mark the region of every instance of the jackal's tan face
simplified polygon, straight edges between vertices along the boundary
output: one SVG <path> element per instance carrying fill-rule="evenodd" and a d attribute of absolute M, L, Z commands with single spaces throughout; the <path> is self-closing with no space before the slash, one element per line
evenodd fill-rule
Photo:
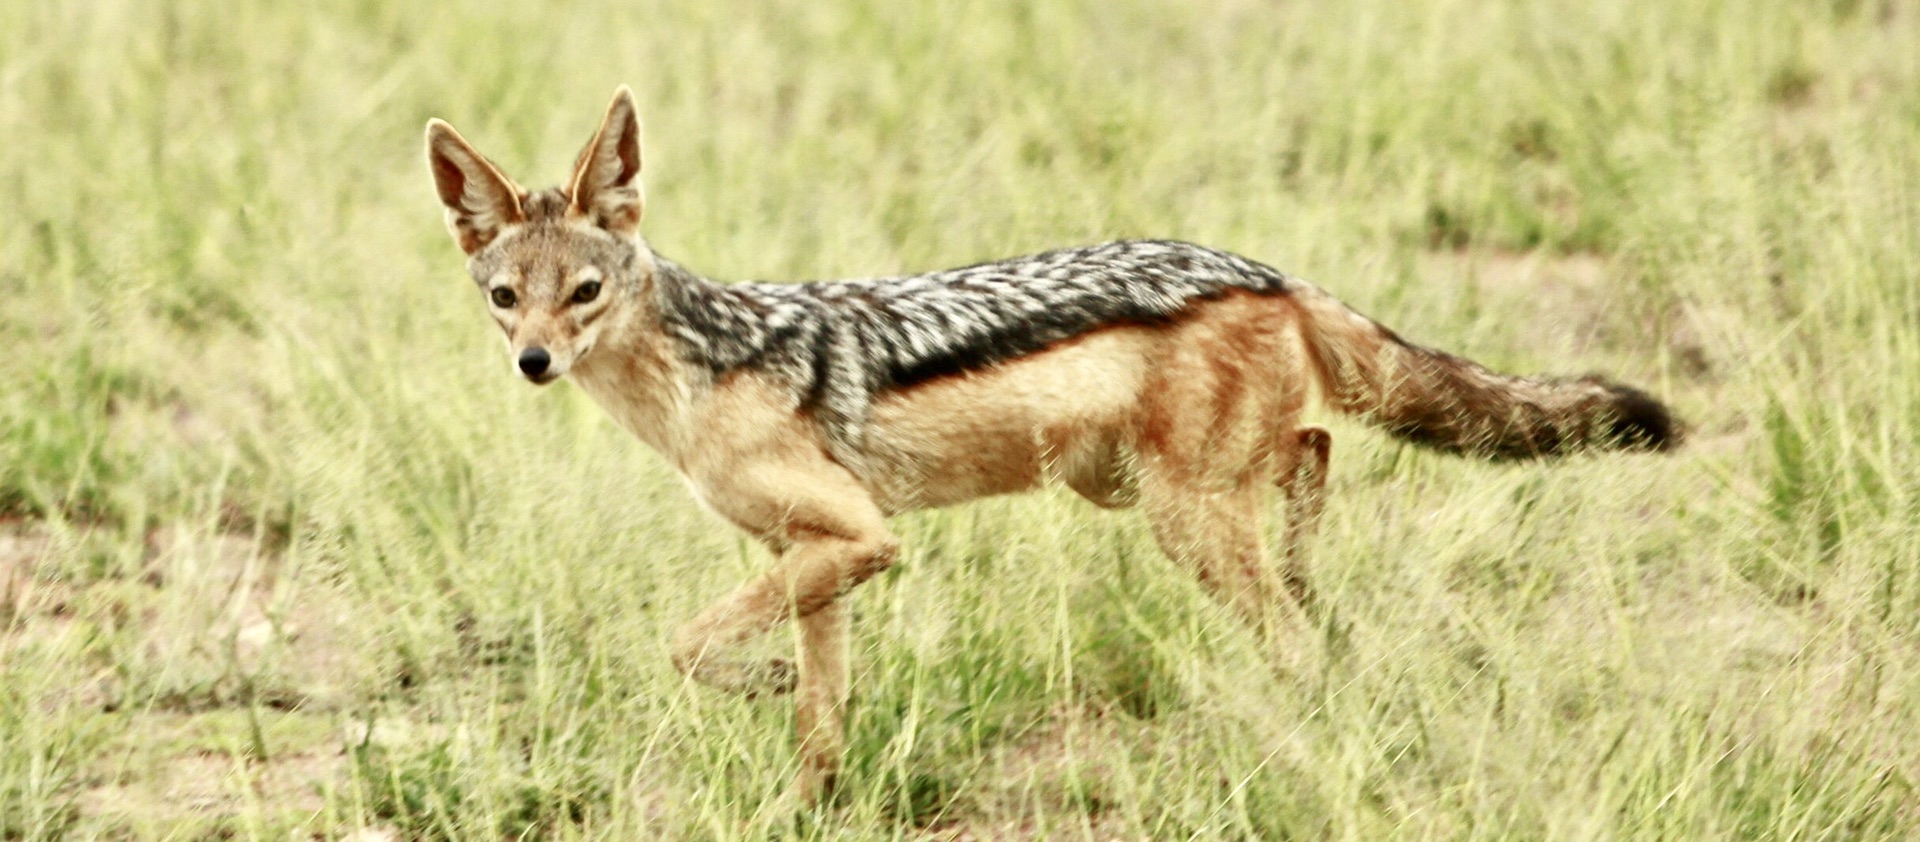
<path fill-rule="evenodd" d="M 530 222 L 511 230 L 469 259 L 469 269 L 485 298 L 490 312 L 505 333 L 514 365 L 532 382 L 543 385 L 563 375 L 592 351 L 605 329 L 622 321 L 646 296 L 652 282 L 653 266 L 649 253 L 633 239 L 616 236 L 584 224 L 564 221 Z"/>
<path fill-rule="evenodd" d="M 519 188 L 441 120 L 428 122 L 427 157 L 452 235 L 469 257 L 468 267 L 495 319 L 506 334 L 514 366 L 530 380 L 543 385 L 563 375 L 590 353 L 605 331 L 640 307 L 653 280 L 654 262 L 637 233 L 642 211 L 639 128 L 630 92 L 623 86 L 616 94 L 598 133 L 582 152 L 569 186 L 531 193 Z"/>

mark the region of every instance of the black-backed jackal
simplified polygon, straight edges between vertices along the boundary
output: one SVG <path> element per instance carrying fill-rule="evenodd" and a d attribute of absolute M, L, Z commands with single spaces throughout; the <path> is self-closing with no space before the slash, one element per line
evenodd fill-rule
<path fill-rule="evenodd" d="M 1661 404 L 1640 391 L 1595 377 L 1550 380 L 1507 377 L 1445 353 L 1413 345 L 1307 283 L 1236 255 L 1179 242 L 1117 242 L 908 277 L 804 284 L 713 283 L 655 254 L 639 235 L 642 209 L 640 129 L 630 91 L 620 88 L 565 187 L 526 192 L 438 119 L 427 124 L 427 155 L 447 222 L 522 374 L 540 384 L 567 374 L 625 427 L 675 465 L 707 507 L 764 542 L 778 559 L 769 570 L 703 611 L 680 631 L 671 649 L 674 665 L 699 681 L 738 692 L 795 692 L 802 769 L 791 795 L 811 803 L 838 768 L 848 687 L 846 593 L 891 564 L 899 547 L 886 522 L 895 513 L 1019 491 L 1056 479 L 1102 507 L 1141 506 L 1163 550 L 1260 630 L 1309 595 L 1297 548 L 1317 517 L 1330 437 L 1299 420 L 1310 395 L 1420 445 L 1495 459 L 1553 456 L 1584 448 L 1667 449 L 1679 443 L 1679 427 Z M 798 662 L 742 662 L 726 650 L 791 619 L 799 624 Z M 1269 484 L 1277 483 L 1289 499 L 1288 547 L 1271 575 L 1259 525 Z"/>

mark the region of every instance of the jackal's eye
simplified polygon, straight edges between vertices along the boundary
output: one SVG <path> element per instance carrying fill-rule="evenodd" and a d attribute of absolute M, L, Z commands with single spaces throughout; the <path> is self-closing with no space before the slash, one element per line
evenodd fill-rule
<path fill-rule="evenodd" d="M 602 285 L 597 281 L 588 281 L 577 287 L 571 297 L 572 303 L 583 304 L 593 301 L 599 294 Z"/>
<path fill-rule="evenodd" d="M 504 309 L 514 308 L 517 302 L 517 296 L 511 288 L 503 287 L 496 287 L 490 291 L 490 300 L 495 306 Z"/>

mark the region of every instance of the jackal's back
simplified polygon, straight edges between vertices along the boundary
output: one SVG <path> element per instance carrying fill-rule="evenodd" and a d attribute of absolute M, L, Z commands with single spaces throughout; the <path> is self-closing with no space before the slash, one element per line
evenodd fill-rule
<path fill-rule="evenodd" d="M 1179 317 L 1196 304 L 1236 290 L 1273 295 L 1286 294 L 1296 282 L 1274 268 L 1225 252 L 1172 241 L 1120 241 L 905 277 L 793 284 L 743 283 L 724 285 L 700 282 L 666 260 L 659 261 L 667 297 L 662 316 L 693 358 L 717 374 L 743 367 L 773 372 L 795 389 L 795 399 L 826 421 L 830 435 L 856 439 L 874 394 L 1029 354 L 1094 330 L 1117 325 L 1163 323 Z"/>

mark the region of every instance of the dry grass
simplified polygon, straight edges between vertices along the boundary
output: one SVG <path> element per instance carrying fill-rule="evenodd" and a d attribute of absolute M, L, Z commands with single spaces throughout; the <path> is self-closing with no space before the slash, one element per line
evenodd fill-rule
<path fill-rule="evenodd" d="M 0 839 L 1026 838 L 1911 838 L 1920 827 L 1920 534 L 1920 52 L 1920 10 L 1902 2 L 1467 3 L 760 3 L 748 5 L 319 2 L 307 4 L 0 3 L 0 339 L 0 732 Z M 765 560 L 691 502 L 669 471 L 573 390 L 517 384 L 438 220 L 417 136 L 427 116 L 448 117 L 517 175 L 558 177 L 617 83 L 635 86 L 648 125 L 649 240 L 664 253 L 721 277 L 809 278 L 931 268 L 1113 236 L 1171 236 L 1233 249 L 1308 277 L 1411 337 L 1518 372 L 1608 372 L 1669 397 L 1695 428 L 1683 453 L 1492 467 L 1419 453 L 1337 420 L 1332 502 L 1314 576 L 1329 612 L 1296 652 L 1276 659 L 1154 552 L 1139 520 L 1048 494 L 902 517 L 903 564 L 860 591 L 848 787 L 837 804 L 795 821 L 766 812 L 792 764 L 788 710 L 689 687 L 660 654 L 671 628 Z"/>

